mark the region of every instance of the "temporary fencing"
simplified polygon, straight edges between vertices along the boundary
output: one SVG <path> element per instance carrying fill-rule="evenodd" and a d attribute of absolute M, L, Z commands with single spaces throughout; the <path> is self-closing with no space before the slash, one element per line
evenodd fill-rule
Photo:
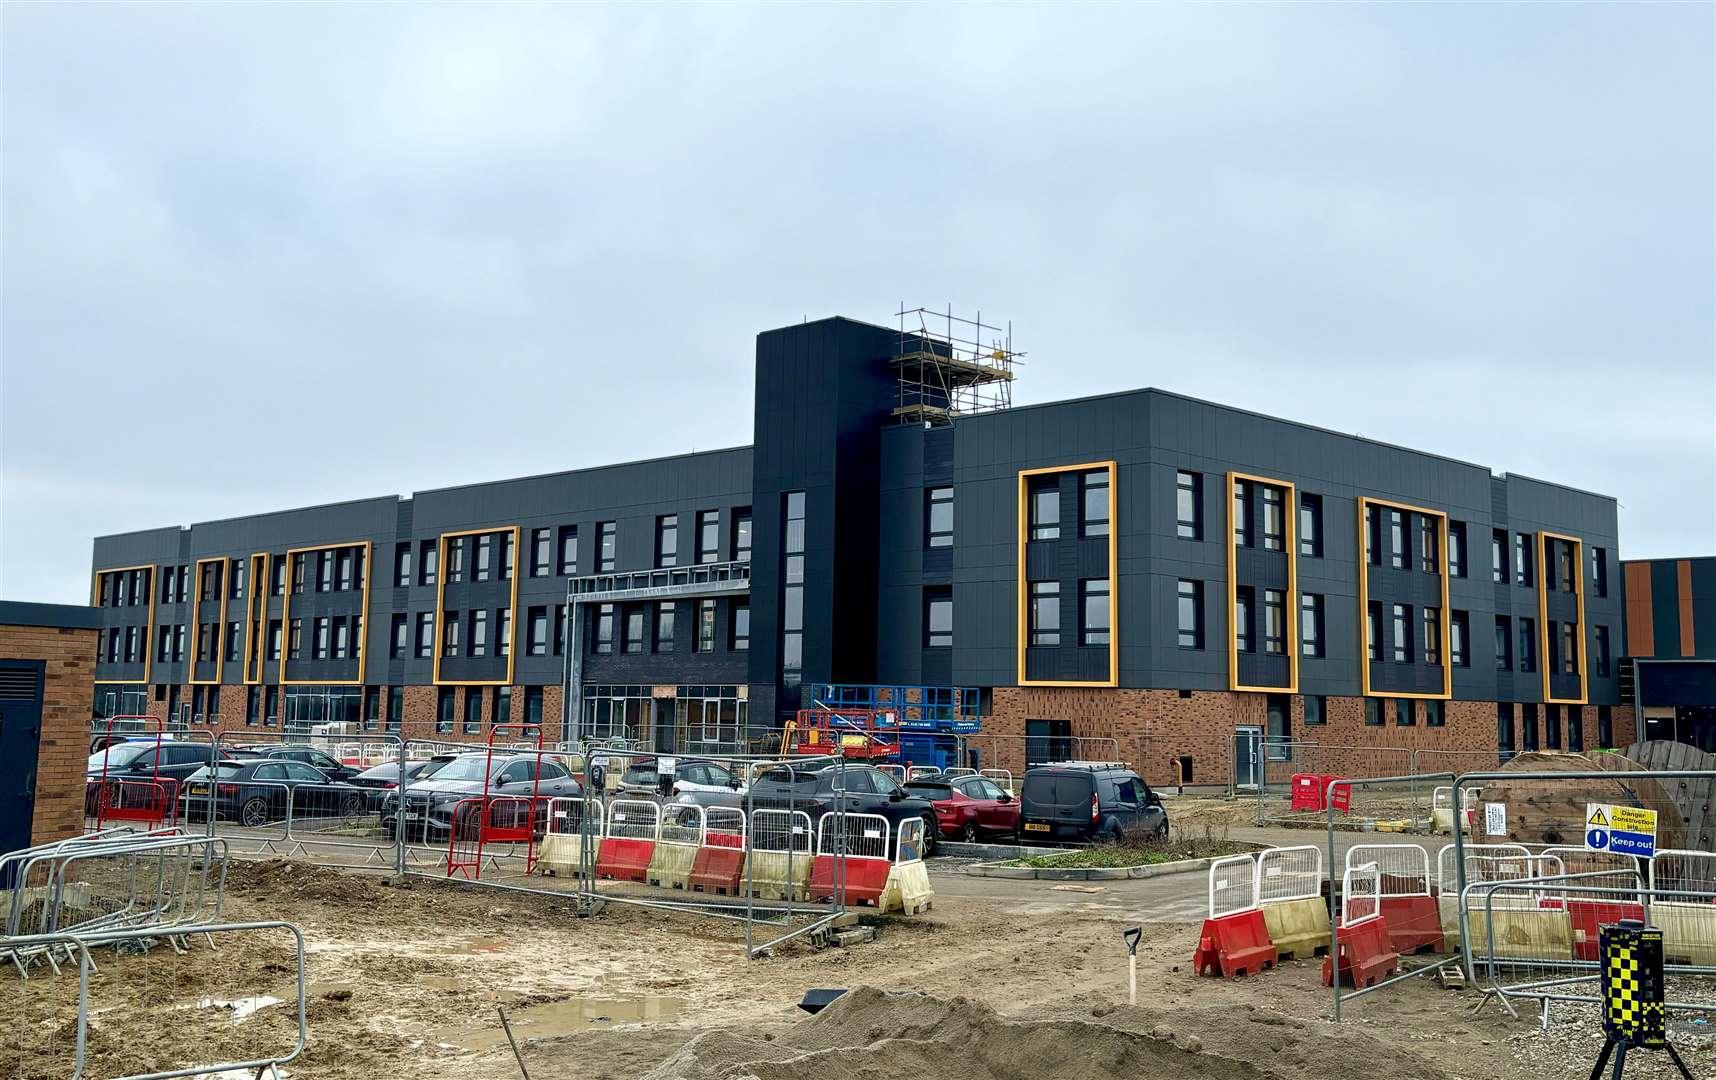
<path fill-rule="evenodd" d="M 1193 959 L 1194 970 L 1200 975 L 1217 974 L 1225 978 L 1255 973 L 1275 967 L 1278 952 L 1271 940 L 1260 903 L 1257 858 L 1249 853 L 1216 859 L 1211 863 L 1208 881 L 1209 913 L 1203 925 Z"/>
<path fill-rule="evenodd" d="M 179 934 L 207 939 L 223 951 L 270 957 L 265 971 L 291 972 L 289 989 L 280 988 L 278 975 L 263 983 L 249 965 L 210 963 L 204 957 L 172 950 L 147 950 L 159 930 L 142 927 L 119 927 L 0 938 L 0 948 L 15 953 L 63 956 L 78 974 L 76 996 L 43 980 L 0 979 L 0 1014 L 9 1020 L 0 1033 L 0 1076 L 81 1076 L 126 1074 L 128 1080 L 165 1080 L 170 1077 L 225 1074 L 262 1076 L 295 1059 L 307 1045 L 307 1022 L 304 938 L 296 925 L 281 921 L 230 923 L 211 921 L 182 924 Z M 150 1038 L 140 1039 L 124 1025 L 135 1020 L 136 999 L 111 997 L 135 990 L 140 982 L 149 986 Z M 126 957 L 111 977 L 93 980 L 98 948 L 109 948 Z M 235 1045 L 243 1048 L 235 1060 L 220 1060 L 214 1055 L 233 1052 Z M 236 1019 L 244 1019 L 242 1039 L 233 1036 Z"/>
<path fill-rule="evenodd" d="M 1307 959 L 1327 952 L 1330 944 L 1330 922 L 1327 904 L 1323 897 L 1325 885 L 1322 850 L 1315 845 L 1268 849 L 1258 854 L 1255 869 L 1257 897 L 1269 936 L 1280 957 Z"/>
<path fill-rule="evenodd" d="M 1382 908 L 1382 873 L 1377 863 L 1346 864 L 1341 877 L 1341 915 L 1332 938 L 1333 946 L 1323 965 L 1323 983 L 1336 989 L 1338 1008 L 1340 988 L 1348 985 L 1360 992 L 1375 987 L 1399 969 L 1399 957 L 1391 942 Z"/>
<path fill-rule="evenodd" d="M 1014 782 L 1014 775 L 1011 770 L 1003 768 L 986 768 L 979 771 L 979 774 L 994 781 L 1010 794 L 1018 795 L 1018 790 Z"/>
<path fill-rule="evenodd" d="M 1433 777 L 1451 777 L 1463 771 L 1496 767 L 1496 753 L 1325 744 L 1309 740 L 1260 739 L 1247 736 L 1255 747 L 1257 780 L 1236 786 L 1257 796 L 1257 823 L 1322 823 L 1328 797 L 1336 800 L 1335 808 L 1350 825 L 1398 831 L 1428 827 L 1450 832 L 1453 813 L 1452 783 L 1434 783 Z M 1404 777 L 1405 781 L 1372 788 L 1367 778 Z M 1466 809 L 1474 807 L 1476 796 L 1467 795 Z M 1351 782 L 1331 788 L 1335 778 Z"/>
<path fill-rule="evenodd" d="M 1346 867 L 1369 864 L 1377 867 L 1378 912 L 1384 919 L 1390 944 L 1399 955 L 1442 952 L 1444 947 L 1441 920 L 1435 896 L 1435 884 L 1428 850 L 1419 844 L 1359 844 L 1348 849 L 1345 859 Z"/>
<path fill-rule="evenodd" d="M 646 882 L 659 837 L 662 819 L 662 807 L 658 803 L 642 800 L 615 800 L 608 805 L 606 828 L 599 845 L 595 870 L 595 876 L 616 880 Z"/>
<path fill-rule="evenodd" d="M 826 814 L 818 821 L 816 850 L 808 886 L 808 899 L 815 902 L 839 898 L 841 902 L 869 906 L 879 906 L 887 884 L 892 861 L 891 826 L 887 818 L 879 814 Z"/>

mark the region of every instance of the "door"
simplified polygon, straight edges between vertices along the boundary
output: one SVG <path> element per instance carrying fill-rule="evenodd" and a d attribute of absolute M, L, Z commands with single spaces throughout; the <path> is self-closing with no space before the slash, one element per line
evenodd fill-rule
<path fill-rule="evenodd" d="M 0 851 L 12 851 L 30 846 L 41 727 L 44 662 L 37 660 L 0 660 L 0 809 Z M 0 879 L 0 886 L 9 885 L 11 881 Z"/>
<path fill-rule="evenodd" d="M 674 754 L 678 752 L 678 727 L 675 716 L 676 699 L 651 699 L 657 753 Z"/>
<path fill-rule="evenodd" d="M 1235 788 L 1256 790 L 1261 774 L 1261 751 L 1262 729 L 1255 726 L 1243 726 L 1236 728 L 1234 739 L 1233 772 Z"/>

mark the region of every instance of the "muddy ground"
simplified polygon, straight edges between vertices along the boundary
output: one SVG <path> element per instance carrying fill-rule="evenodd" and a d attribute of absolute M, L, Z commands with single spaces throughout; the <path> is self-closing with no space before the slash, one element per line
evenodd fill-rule
<path fill-rule="evenodd" d="M 876 943 L 818 951 L 796 945 L 748 962 L 739 925 L 617 905 L 581 920 L 565 900 L 410 878 L 402 885 L 298 862 L 244 863 L 231 873 L 228 919 L 292 918 L 308 937 L 309 1043 L 287 1075 L 348 1080 L 435 1077 L 487 1080 L 519 1076 L 495 1009 L 504 1006 L 533 1079 L 647 1080 L 974 1080 L 985 1077 L 1078 1080 L 1149 1076 L 1173 1080 L 1472 1080 L 1500 1077 L 1546 1080 L 1587 1073 L 1601 1042 L 1593 1020 L 1561 1010 L 1549 1035 L 1490 1006 L 1472 1016 L 1474 996 L 1417 980 L 1350 1004 L 1346 1023 L 1333 1026 L 1318 964 L 1287 961 L 1278 971 L 1231 982 L 1195 977 L 1189 963 L 1198 927 L 1187 923 L 1147 924 L 1139 962 L 1140 1006 L 1127 1007 L 1122 922 L 1111 908 L 1041 883 L 1022 883 L 1018 897 L 940 897 L 928 915 L 880 920 Z M 89 1077 L 102 1077 L 235 1058 L 292 1043 L 293 958 L 288 937 L 258 932 L 243 939 L 120 957 L 103 952 L 93 982 Z M 0 975 L 0 1077 L 69 1077 L 75 976 L 36 974 L 27 982 Z M 854 994 L 814 1020 L 794 1008 L 806 989 L 866 987 L 931 995 Z M 1676 1036 L 1696 1077 L 1716 1077 L 1716 1039 L 1688 1027 Z M 1626 1076 L 1643 1080 L 1670 1075 L 1660 1054 L 1630 1060 Z M 238 1017 L 254 995 L 285 999 Z"/>

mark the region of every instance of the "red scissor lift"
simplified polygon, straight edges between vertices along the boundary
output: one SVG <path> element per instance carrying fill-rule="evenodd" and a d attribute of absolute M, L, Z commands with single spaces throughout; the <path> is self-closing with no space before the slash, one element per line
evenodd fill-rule
<path fill-rule="evenodd" d="M 533 870 L 536 857 L 535 837 L 536 809 L 544 801 L 540 794 L 540 764 L 542 756 L 542 730 L 539 724 L 494 724 L 489 733 L 485 755 L 483 795 L 457 802 L 450 822 L 447 873 L 449 878 L 458 873 L 472 880 L 480 879 L 484 850 L 486 846 L 525 843 L 526 874 Z M 517 732 L 516 741 L 525 741 L 529 747 L 525 752 L 534 757 L 536 766 L 532 775 L 532 791 L 529 796 L 492 794 L 489 789 L 496 736 L 504 732 Z"/>
<path fill-rule="evenodd" d="M 112 749 L 125 743 L 110 743 L 102 752 L 102 769 L 100 779 L 95 782 L 95 831 L 101 831 L 107 823 L 120 821 L 135 822 L 159 827 L 173 824 L 176 820 L 178 781 L 171 777 L 163 778 L 159 774 L 162 743 L 166 741 L 162 720 L 145 715 L 122 715 L 109 718 L 109 722 L 125 720 L 140 720 L 153 725 L 153 730 L 146 729 L 139 733 L 144 738 L 128 738 L 126 742 L 142 742 L 152 735 L 155 749 L 150 779 L 109 778 L 108 770 Z"/>
<path fill-rule="evenodd" d="M 891 712 L 879 714 L 875 709 L 833 708 L 808 708 L 799 710 L 784 747 L 788 753 L 821 756 L 841 755 L 849 758 L 875 760 L 897 757 L 900 751 L 899 734 Z"/>

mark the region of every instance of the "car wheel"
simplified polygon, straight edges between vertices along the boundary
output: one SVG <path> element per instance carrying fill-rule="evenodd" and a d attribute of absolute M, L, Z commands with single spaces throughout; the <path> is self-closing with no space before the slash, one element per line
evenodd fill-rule
<path fill-rule="evenodd" d="M 360 795 L 350 794 L 342 798 L 340 805 L 340 815 L 347 818 L 359 816 L 364 810 L 364 800 Z"/>
<path fill-rule="evenodd" d="M 980 841 L 981 835 L 975 823 L 976 822 L 967 822 L 960 831 L 959 838 L 962 842 L 969 843 L 976 843 Z"/>
<path fill-rule="evenodd" d="M 267 824 L 269 817 L 269 811 L 268 800 L 262 796 L 253 796 L 242 804 L 240 812 L 240 822 L 247 827 L 260 827 Z"/>
<path fill-rule="evenodd" d="M 1153 834 L 1155 840 L 1159 842 L 1164 842 L 1168 839 L 1169 833 L 1169 825 L 1165 818 Z"/>
<path fill-rule="evenodd" d="M 924 814 L 922 818 L 924 829 L 923 854 L 927 856 L 934 853 L 939 837 L 939 830 L 932 812 Z"/>

